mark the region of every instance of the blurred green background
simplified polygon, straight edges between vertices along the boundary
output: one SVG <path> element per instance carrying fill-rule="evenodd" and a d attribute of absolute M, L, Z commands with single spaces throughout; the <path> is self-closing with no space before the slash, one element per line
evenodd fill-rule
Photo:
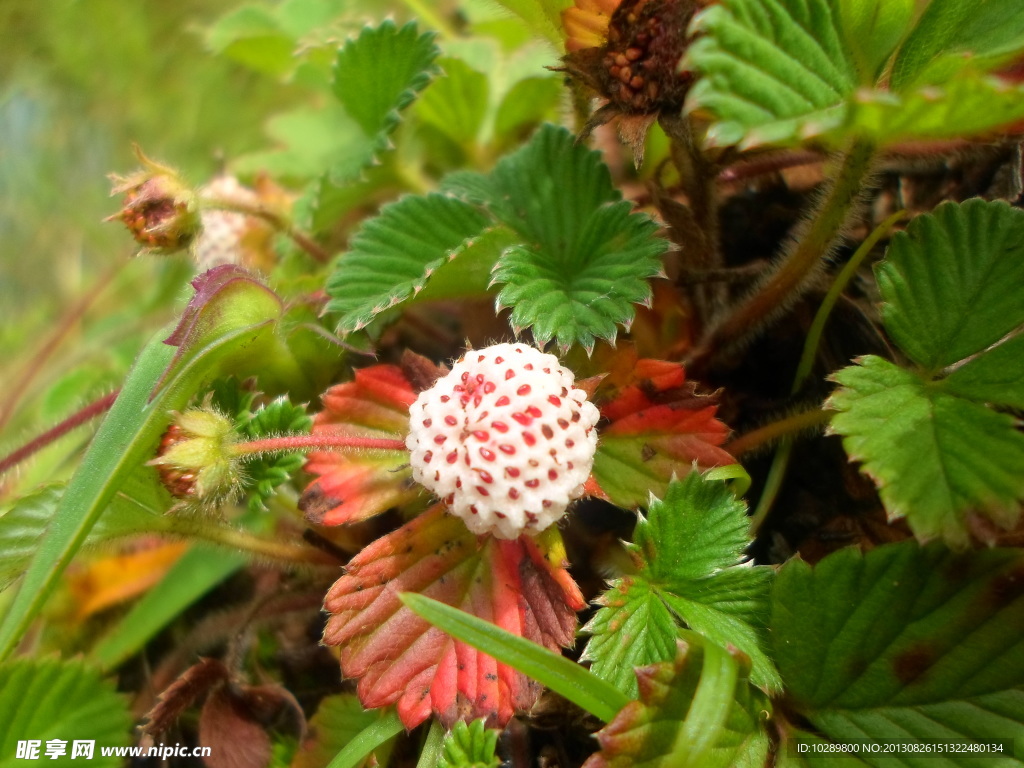
<path fill-rule="evenodd" d="M 190 181 L 202 183 L 218 170 L 222 159 L 261 147 L 263 117 L 289 99 L 289 88 L 204 50 L 205 27 L 237 5 L 236 0 L 181 0 L 171 3 L 154 0 L 0 0 L 0 319 L 0 455 L 114 387 L 146 336 L 166 321 L 193 270 L 185 258 L 132 259 L 136 247 L 121 226 L 101 220 L 119 209 L 119 201 L 110 197 L 109 172 L 130 173 L 137 165 L 131 142 L 138 142 L 150 156 L 179 167 Z M 33 469 L 0 479 L 0 490 L 32 483 Z M 86 311 L 77 313 L 75 305 L 91 294 L 95 299 Z M 40 474 L 55 469 L 44 457 Z"/>

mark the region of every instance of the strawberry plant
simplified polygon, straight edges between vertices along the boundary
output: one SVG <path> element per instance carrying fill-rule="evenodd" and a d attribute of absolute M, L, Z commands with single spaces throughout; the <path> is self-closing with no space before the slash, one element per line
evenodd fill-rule
<path fill-rule="evenodd" d="M 15 367 L 0 416 L 0 764 L 89 739 L 104 747 L 176 745 L 169 762 L 225 766 L 609 766 L 1024 765 L 1024 579 L 1020 511 L 1024 493 L 1024 232 L 1022 155 L 1024 12 L 1011 0 L 526 0 L 373 3 L 285 0 L 239 5 L 204 27 L 211 66 L 229 64 L 278 97 L 259 104 L 265 143 L 229 152 L 220 175 L 194 178 L 135 149 L 140 168 L 113 176 L 128 261 L 161 270 L 162 291 L 145 297 L 127 280 L 106 317 L 84 295 L 40 344 L 10 336 Z M 81 348 L 70 372 L 54 356 L 76 326 Z"/>

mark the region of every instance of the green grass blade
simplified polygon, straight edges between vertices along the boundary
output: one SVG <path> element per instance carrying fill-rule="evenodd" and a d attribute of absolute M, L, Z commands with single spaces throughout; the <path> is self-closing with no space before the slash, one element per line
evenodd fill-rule
<path fill-rule="evenodd" d="M 21 586 L 0 626 L 0 660 L 9 656 L 59 580 L 61 574 L 80 547 L 99 516 L 116 491 L 116 484 L 124 470 L 135 465 L 140 459 L 149 435 L 143 428 L 156 412 L 147 399 L 173 357 L 175 349 L 162 343 L 167 334 L 166 329 L 153 338 L 142 351 L 113 407 L 101 426 L 61 501 L 51 525 L 40 541 L 39 548 L 26 573 Z"/>
<path fill-rule="evenodd" d="M 396 712 L 392 710 L 362 731 L 339 752 L 329 764 L 327 768 L 357 768 L 372 751 L 403 730 L 403 725 Z"/>
<path fill-rule="evenodd" d="M 413 593 L 402 593 L 399 598 L 409 609 L 449 634 L 545 685 L 605 722 L 610 721 L 630 700 L 614 686 L 596 676 L 583 667 L 530 641 L 507 632 L 488 622 L 425 596 Z"/>

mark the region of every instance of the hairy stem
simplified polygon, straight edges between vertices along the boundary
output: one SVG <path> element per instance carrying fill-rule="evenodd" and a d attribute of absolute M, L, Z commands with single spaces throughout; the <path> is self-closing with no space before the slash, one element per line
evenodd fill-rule
<path fill-rule="evenodd" d="M 206 541 L 241 550 L 251 554 L 286 563 L 337 565 L 337 561 L 320 550 L 305 544 L 298 544 L 257 536 L 243 530 L 212 523 L 203 518 L 181 516 L 170 518 L 174 521 L 168 527 L 168 531 L 175 534 Z"/>
<path fill-rule="evenodd" d="M 766 319 L 776 314 L 779 308 L 788 306 L 799 294 L 818 265 L 839 239 L 860 198 L 865 180 L 871 170 L 874 147 L 870 142 L 857 139 L 844 155 L 825 195 L 796 244 L 754 291 L 717 324 L 690 356 L 690 364 L 703 363 L 713 354 L 746 339 L 764 328 Z"/>
<path fill-rule="evenodd" d="M 247 455 L 272 452 L 310 450 L 325 451 L 354 448 L 359 449 L 394 450 L 406 450 L 405 441 L 394 439 L 368 438 L 332 435 L 298 435 L 264 439 L 231 445 L 230 451 L 236 455 Z"/>
<path fill-rule="evenodd" d="M 806 411 L 803 411 L 771 423 L 742 435 L 723 447 L 737 458 L 782 438 L 823 425 L 831 418 L 833 412 L 817 407 Z"/>
<path fill-rule="evenodd" d="M 15 411 L 22 397 L 47 361 L 65 340 L 90 307 L 99 297 L 118 271 L 124 266 L 118 265 L 105 272 L 95 283 L 64 315 L 50 336 L 38 349 L 20 376 L 4 394 L 3 401 L 0 405 L 0 432 L 4 428 Z"/>
<path fill-rule="evenodd" d="M 318 262 L 325 263 L 330 260 L 331 254 L 314 241 L 312 237 L 298 229 L 284 216 L 262 205 L 254 205 L 235 200 L 216 197 L 204 197 L 201 202 L 204 209 L 223 210 L 233 212 L 261 219 L 289 237 L 303 250 Z"/>
<path fill-rule="evenodd" d="M 791 390 L 791 394 L 797 394 L 810 374 L 824 328 L 833 308 L 847 285 L 878 242 L 899 222 L 910 214 L 902 210 L 893 214 L 875 228 L 850 259 L 837 276 L 821 304 L 816 314 L 807 337 Z M 751 519 L 751 535 L 756 535 L 771 509 L 784 481 L 793 447 L 793 436 L 787 435 L 780 442 L 767 475 L 765 485 Z"/>
<path fill-rule="evenodd" d="M 693 229 L 685 244 L 686 270 L 715 270 L 723 266 L 720 244 L 719 219 L 719 204 L 717 182 L 719 167 L 705 156 L 694 137 L 692 124 L 687 117 L 663 117 L 659 123 L 671 140 L 671 158 L 679 173 L 682 187 L 687 200 L 687 208 L 692 219 Z M 724 285 L 699 284 L 691 289 L 700 317 L 706 322 L 724 299 Z"/>
<path fill-rule="evenodd" d="M 22 462 L 84 423 L 104 413 L 110 409 L 120 391 L 118 389 L 86 406 L 54 427 L 41 434 L 0 460 L 0 475 Z"/>

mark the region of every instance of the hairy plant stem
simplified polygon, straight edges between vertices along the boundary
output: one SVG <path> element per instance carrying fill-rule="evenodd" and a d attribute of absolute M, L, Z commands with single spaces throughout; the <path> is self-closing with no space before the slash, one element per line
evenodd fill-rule
<path fill-rule="evenodd" d="M 786 308 L 797 298 L 816 268 L 840 238 L 861 196 L 865 180 L 871 171 L 875 146 L 866 140 L 856 139 L 844 154 L 824 196 L 795 245 L 762 282 L 754 292 L 732 309 L 730 313 L 710 331 L 689 357 L 689 365 L 702 365 L 713 355 L 751 337 L 764 329 L 767 319 L 778 313 L 779 308 Z"/>
<path fill-rule="evenodd" d="M 100 296 L 116 275 L 124 266 L 123 264 L 112 267 L 96 280 L 95 284 L 65 313 L 49 337 L 38 349 L 21 374 L 4 394 L 3 401 L 0 405 L 0 432 L 4 428 L 15 411 L 22 397 L 47 361 L 60 346 L 92 305 Z"/>
<path fill-rule="evenodd" d="M 77 427 L 104 413 L 110 409 L 120 391 L 118 389 L 105 396 L 94 401 L 52 428 L 34 438 L 0 460 L 0 476 L 65 435 Z"/>
<path fill-rule="evenodd" d="M 901 210 L 891 215 L 873 230 L 838 274 L 816 313 L 807 337 L 791 390 L 791 394 L 795 395 L 800 391 L 811 372 L 823 331 L 831 312 L 844 289 L 877 244 L 894 226 L 909 215 L 907 211 Z M 765 485 L 751 519 L 751 534 L 755 536 L 770 512 L 785 477 L 793 445 L 793 435 L 787 435 L 780 442 L 766 477 Z"/>
<path fill-rule="evenodd" d="M 202 197 L 201 206 L 208 210 L 222 210 L 259 218 L 290 238 L 303 250 L 318 262 L 325 263 L 330 260 L 331 254 L 317 243 L 312 237 L 298 229 L 284 216 L 262 205 L 252 205 L 237 200 L 233 200 L 217 197 Z"/>
<path fill-rule="evenodd" d="M 721 268 L 723 263 L 720 245 L 719 206 L 717 183 L 719 167 L 702 152 L 694 136 L 692 125 L 688 117 L 663 117 L 659 122 L 671 141 L 670 148 L 671 158 L 680 175 L 680 182 L 688 203 L 687 208 L 693 224 L 691 236 L 684 246 L 687 270 L 707 271 Z M 699 317 L 705 322 L 709 320 L 716 306 L 721 305 L 725 295 L 724 285 L 698 284 L 691 289 Z"/>
<path fill-rule="evenodd" d="M 296 544 L 260 537 L 243 530 L 212 523 L 205 518 L 180 516 L 168 518 L 174 522 L 168 524 L 167 529 L 170 533 L 206 541 L 241 550 L 251 554 L 282 562 L 310 565 L 316 564 L 337 565 L 337 561 L 320 550 L 304 544 Z"/>
<path fill-rule="evenodd" d="M 822 425 L 828 422 L 833 412 L 816 407 L 786 417 L 770 423 L 762 427 L 743 434 L 723 447 L 737 458 L 744 454 L 754 451 L 772 442 Z"/>
<path fill-rule="evenodd" d="M 264 439 L 242 443 L 233 444 L 229 450 L 235 455 L 248 455 L 273 452 L 310 450 L 325 451 L 345 449 L 407 450 L 403 440 L 329 435 L 298 435 Z"/>

